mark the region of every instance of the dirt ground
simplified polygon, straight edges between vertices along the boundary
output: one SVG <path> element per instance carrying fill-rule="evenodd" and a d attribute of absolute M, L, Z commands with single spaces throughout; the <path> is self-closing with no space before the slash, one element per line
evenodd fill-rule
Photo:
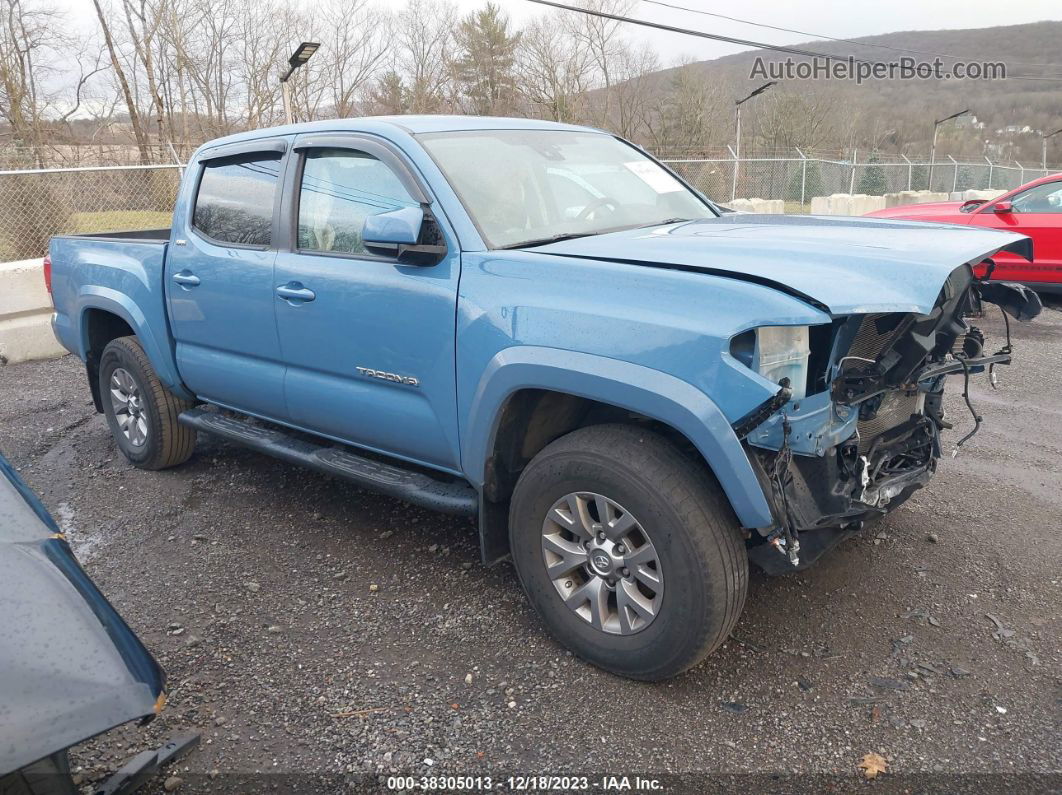
<path fill-rule="evenodd" d="M 234 791 L 387 787 L 387 774 L 492 776 L 496 788 L 514 788 L 508 774 L 588 775 L 590 789 L 602 790 L 604 775 L 660 777 L 666 790 L 889 787 L 919 791 L 1061 791 L 1062 783 L 1062 315 L 1057 302 L 1033 324 L 1014 324 L 1016 365 L 1002 369 L 998 392 L 977 376 L 970 394 L 985 426 L 953 460 L 950 446 L 972 426 L 955 377 L 949 385 L 949 451 L 929 489 L 804 573 L 773 579 L 753 571 L 746 609 L 731 640 L 702 666 L 668 683 L 651 685 L 618 679 L 573 658 L 548 637 L 526 604 L 510 566 L 480 567 L 472 522 L 435 515 L 205 437 L 189 464 L 159 474 L 135 470 L 117 453 L 102 417 L 94 413 L 80 363 L 72 358 L 0 368 L 0 449 L 39 493 L 67 532 L 87 570 L 169 672 L 170 704 L 150 727 L 125 727 L 76 748 L 72 757 L 86 788 L 133 754 L 183 730 L 202 732 L 200 748 L 151 783 L 151 789 Z M 872 784 L 862 784 L 857 763 L 871 751 L 885 758 L 889 771 Z M 993 351 L 1004 333 L 997 313 L 981 323 Z"/>

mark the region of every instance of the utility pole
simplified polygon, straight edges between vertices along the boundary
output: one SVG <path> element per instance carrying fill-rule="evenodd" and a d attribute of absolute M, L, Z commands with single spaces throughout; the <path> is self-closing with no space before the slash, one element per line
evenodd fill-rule
<path fill-rule="evenodd" d="M 1046 175 L 1047 167 L 1046 163 L 1047 159 L 1047 139 L 1062 132 L 1062 128 L 1061 128 L 1047 134 L 1041 134 L 1042 148 L 1042 168 Z"/>
<path fill-rule="evenodd" d="M 938 130 L 940 125 L 945 122 L 970 113 L 968 108 L 940 119 L 935 121 L 934 124 L 927 187 L 928 190 L 932 190 L 932 180 L 935 161 L 937 140 Z"/>
<path fill-rule="evenodd" d="M 292 124 L 294 120 L 292 110 L 290 92 L 288 81 L 297 69 L 304 65 L 320 47 L 320 43 L 310 42 L 302 42 L 288 60 L 289 69 L 280 79 L 286 124 Z"/>
<path fill-rule="evenodd" d="M 735 159 L 732 184 L 732 191 L 731 202 L 736 198 L 736 190 L 737 186 L 741 152 L 741 105 L 756 96 L 764 92 L 776 84 L 776 81 L 771 81 L 761 86 L 742 99 L 735 101 Z"/>

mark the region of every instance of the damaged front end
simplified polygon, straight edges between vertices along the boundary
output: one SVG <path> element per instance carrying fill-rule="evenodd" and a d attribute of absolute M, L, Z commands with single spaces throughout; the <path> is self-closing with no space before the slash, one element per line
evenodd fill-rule
<path fill-rule="evenodd" d="M 987 371 L 995 386 L 995 367 L 1011 363 L 1009 319 L 1004 343 L 991 346 L 970 320 L 982 315 L 982 302 L 995 303 L 1008 316 L 1025 321 L 1036 317 L 1041 307 L 1037 294 L 1020 285 L 976 280 L 969 264 L 950 273 L 931 312 L 924 314 L 905 312 L 858 314 L 835 317 L 831 324 L 807 329 L 807 344 L 798 355 L 771 349 L 771 339 L 748 332 L 732 339 L 731 354 L 780 385 L 777 394 L 734 424 L 773 511 L 776 526 L 756 529 L 749 544 L 749 557 L 769 573 L 783 573 L 807 567 L 835 544 L 859 530 L 866 520 L 886 514 L 929 481 L 942 454 L 941 432 L 953 428 L 945 418 L 941 399 L 948 375 L 962 376 L 964 397 L 973 419 L 973 429 L 954 446 L 956 452 L 977 430 L 982 422 L 969 401 L 969 377 Z"/>

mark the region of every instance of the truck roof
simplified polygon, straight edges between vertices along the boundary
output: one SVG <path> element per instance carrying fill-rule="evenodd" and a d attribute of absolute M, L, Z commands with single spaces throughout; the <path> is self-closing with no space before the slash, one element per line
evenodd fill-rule
<path fill-rule="evenodd" d="M 245 131 L 211 140 L 205 145 L 212 147 L 222 144 L 253 140 L 258 138 L 317 132 L 366 132 L 388 136 L 398 132 L 414 135 L 425 133 L 497 129 L 524 129 L 531 130 L 546 129 L 591 132 L 603 131 L 588 127 L 534 119 L 462 115 L 394 115 L 346 118 L 299 123 Z"/>

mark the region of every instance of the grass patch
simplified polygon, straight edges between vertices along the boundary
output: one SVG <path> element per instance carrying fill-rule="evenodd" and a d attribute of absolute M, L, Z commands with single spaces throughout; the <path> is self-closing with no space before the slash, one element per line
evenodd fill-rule
<path fill-rule="evenodd" d="M 72 234 L 83 234 L 103 232 L 130 231 L 167 228 L 171 225 L 172 213 L 156 211 L 102 211 L 100 212 L 81 212 L 72 214 Z"/>

